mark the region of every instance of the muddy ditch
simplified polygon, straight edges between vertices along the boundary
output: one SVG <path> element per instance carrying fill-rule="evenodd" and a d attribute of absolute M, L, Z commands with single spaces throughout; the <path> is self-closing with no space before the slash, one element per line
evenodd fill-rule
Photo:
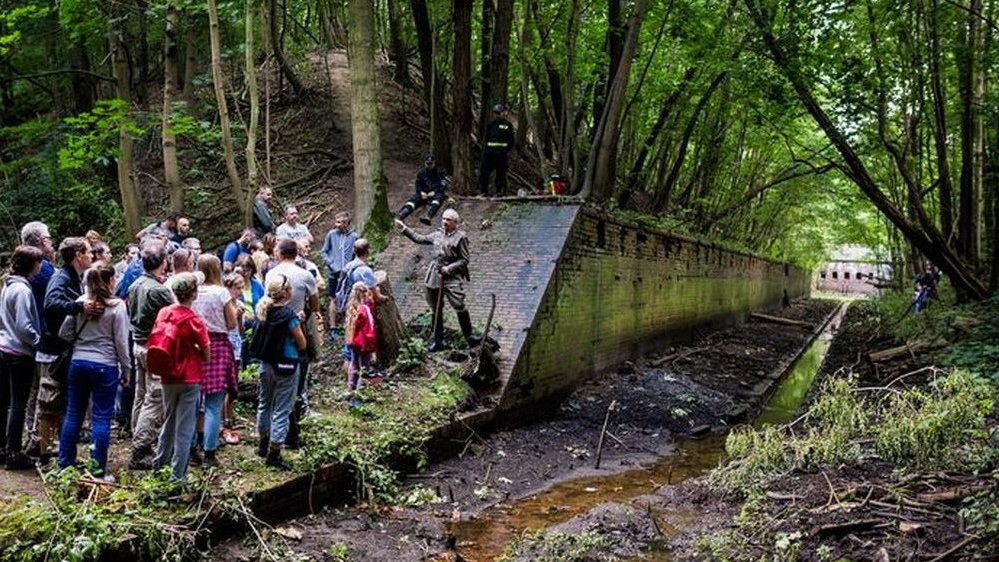
<path fill-rule="evenodd" d="M 770 313 L 803 322 L 797 326 L 754 322 L 695 338 L 690 344 L 622 365 L 585 383 L 560 405 L 554 415 L 541 423 L 481 435 L 470 429 L 446 446 L 460 453 L 407 478 L 402 500 L 416 506 L 387 508 L 349 507 L 327 510 L 283 523 L 280 529 L 294 538 L 280 542 L 289 554 L 322 561 L 348 552 L 353 560 L 422 560 L 438 556 L 445 558 L 458 554 L 466 560 L 492 560 L 517 535 L 562 523 L 600 503 L 647 494 L 668 483 L 692 476 L 717 463 L 722 429 L 759 411 L 781 373 L 798 357 L 839 305 L 830 301 L 802 301 Z M 228 540 L 214 548 L 211 558 L 221 560 L 255 560 L 259 549 L 250 536 Z M 606 418 L 607 428 L 596 469 L 599 441 Z"/>

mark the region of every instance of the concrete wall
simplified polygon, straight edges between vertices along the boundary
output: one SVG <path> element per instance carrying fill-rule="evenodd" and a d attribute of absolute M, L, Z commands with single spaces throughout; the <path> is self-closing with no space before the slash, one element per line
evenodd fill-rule
<path fill-rule="evenodd" d="M 689 339 L 695 331 L 742 321 L 750 310 L 776 306 L 786 290 L 790 298 L 807 295 L 811 278 L 808 272 L 672 234 L 648 230 L 574 205 L 546 203 L 503 203 L 492 200 L 464 199 L 457 206 L 470 239 L 472 256 L 467 302 L 475 324 L 482 326 L 488 313 L 490 292 L 498 296 L 493 335 L 502 346 L 499 356 L 501 379 L 497 399 L 501 412 L 552 404 L 589 375 L 665 343 Z M 428 309 L 423 297 L 422 282 L 429 251 L 397 235 L 378 259 L 378 267 L 388 271 L 403 318 L 411 318 Z"/>

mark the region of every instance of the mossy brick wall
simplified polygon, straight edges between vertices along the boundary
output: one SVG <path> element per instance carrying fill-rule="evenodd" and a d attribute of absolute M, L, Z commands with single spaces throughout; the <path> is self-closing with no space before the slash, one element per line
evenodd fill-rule
<path fill-rule="evenodd" d="M 571 204 L 535 203 L 508 203 L 476 198 L 459 200 L 457 207 L 471 243 L 471 282 L 466 286 L 468 306 L 475 324 L 481 328 L 489 312 L 489 295 L 495 292 L 497 299 L 493 335 L 500 344 L 500 410 L 516 410 L 553 403 L 586 377 L 666 342 L 689 339 L 693 330 L 739 322 L 752 310 L 777 306 L 786 289 L 790 298 L 808 294 L 810 276 L 804 271 L 668 233 L 644 229 Z M 430 255 L 430 247 L 416 246 L 396 233 L 377 261 L 377 268 L 387 270 L 402 317 L 410 319 L 429 309 L 423 295 L 423 278 Z M 453 314 L 446 314 L 449 326 L 456 326 Z"/>

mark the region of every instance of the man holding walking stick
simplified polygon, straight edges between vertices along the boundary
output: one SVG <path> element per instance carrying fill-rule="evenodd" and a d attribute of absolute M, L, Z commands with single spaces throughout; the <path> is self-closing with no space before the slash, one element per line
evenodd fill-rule
<path fill-rule="evenodd" d="M 428 348 L 429 353 L 443 350 L 443 325 L 442 309 L 445 298 L 456 313 L 462 333 L 468 345 L 472 347 L 479 345 L 481 339 L 473 335 L 470 316 L 464 304 L 465 293 L 464 286 L 469 280 L 468 266 L 469 262 L 469 251 L 466 233 L 458 228 L 460 220 L 458 213 L 452 209 L 447 209 L 442 216 L 442 228 L 426 235 L 415 232 L 399 220 L 395 221 L 401 232 L 414 243 L 434 246 L 434 255 L 425 278 L 426 298 L 433 311 L 433 339 Z"/>

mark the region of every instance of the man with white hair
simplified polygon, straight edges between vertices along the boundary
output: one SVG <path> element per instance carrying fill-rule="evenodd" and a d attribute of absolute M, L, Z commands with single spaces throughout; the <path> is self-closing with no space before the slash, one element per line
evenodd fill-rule
<path fill-rule="evenodd" d="M 443 350 L 443 323 L 442 306 L 445 298 L 456 312 L 462 333 L 470 347 L 476 347 L 482 340 L 473 335 L 471 319 L 464 303 L 465 293 L 464 286 L 469 280 L 469 249 L 466 233 L 459 229 L 460 217 L 454 209 L 446 209 L 442 216 L 442 227 L 428 235 L 417 233 L 397 219 L 396 224 L 404 235 L 415 243 L 423 245 L 432 245 L 434 249 L 434 256 L 428 268 L 425 280 L 425 295 L 433 313 L 433 340 L 428 348 L 429 353 Z"/>
<path fill-rule="evenodd" d="M 22 228 L 20 234 L 22 244 L 35 247 L 41 250 L 44 256 L 40 271 L 27 279 L 35 301 L 36 309 L 39 313 L 39 333 L 45 333 L 46 324 L 44 316 L 41 312 L 44 308 L 45 295 L 49 281 L 55 273 L 56 269 L 50 260 L 53 254 L 52 240 L 48 226 L 38 220 L 25 224 Z M 37 404 L 37 396 L 42 370 L 47 368 L 46 364 L 37 363 L 30 391 L 26 409 L 26 417 L 28 424 L 29 444 L 35 447 L 29 447 L 32 456 L 38 456 L 37 437 L 35 422 L 35 415 Z"/>
<path fill-rule="evenodd" d="M 314 240 L 307 226 L 298 222 L 298 212 L 296 207 L 292 206 L 288 206 L 285 210 L 285 222 L 278 226 L 275 233 L 277 239 L 280 240 L 285 238 L 289 238 L 298 241 L 305 239 L 310 243 Z"/>

